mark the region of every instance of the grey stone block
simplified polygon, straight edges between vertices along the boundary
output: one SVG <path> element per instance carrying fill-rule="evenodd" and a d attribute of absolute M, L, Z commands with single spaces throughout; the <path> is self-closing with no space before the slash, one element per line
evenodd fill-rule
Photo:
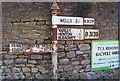
<path fill-rule="evenodd" d="M 75 52 L 74 51 L 71 51 L 67 52 L 67 57 L 70 58 L 74 58 L 75 56 Z"/>
<path fill-rule="evenodd" d="M 81 50 L 89 50 L 90 48 L 89 44 L 81 44 L 77 46 L 79 47 L 78 48 Z"/>
<path fill-rule="evenodd" d="M 31 59 L 42 59 L 42 55 L 31 55 Z"/>
<path fill-rule="evenodd" d="M 20 79 L 20 73 L 15 73 L 13 76 L 14 79 Z"/>
<path fill-rule="evenodd" d="M 90 54 L 90 50 L 87 50 L 83 52 L 86 54 Z"/>
<path fill-rule="evenodd" d="M 67 51 L 72 51 L 77 50 L 77 45 L 75 44 L 68 44 L 68 47 L 64 49 Z"/>
<path fill-rule="evenodd" d="M 79 61 L 76 61 L 72 62 L 72 65 L 78 65 L 79 63 Z"/>
<path fill-rule="evenodd" d="M 28 67 L 22 67 L 22 72 L 27 73 L 25 72 L 30 72 L 30 68 Z"/>
<path fill-rule="evenodd" d="M 61 59 L 60 62 L 60 64 L 69 64 L 69 59 L 67 58 L 63 59 Z"/>
<path fill-rule="evenodd" d="M 91 63 L 90 62 L 90 60 L 87 59 L 80 62 L 84 65 Z"/>
<path fill-rule="evenodd" d="M 65 57 L 65 52 L 59 52 L 58 55 L 58 57 Z"/>
<path fill-rule="evenodd" d="M 58 45 L 58 51 L 64 51 L 65 49 L 64 45 Z"/>
<path fill-rule="evenodd" d="M 6 77 L 5 75 L 5 79 L 9 80 L 13 79 L 13 76 L 9 74 L 8 73 Z"/>
<path fill-rule="evenodd" d="M 37 63 L 36 60 L 28 60 L 28 63 L 31 64 L 36 64 Z"/>
<path fill-rule="evenodd" d="M 15 58 L 15 63 L 22 64 L 27 62 L 27 59 L 21 58 L 17 58 L 16 60 Z"/>
<path fill-rule="evenodd" d="M 87 65 L 85 71 L 88 71 L 86 72 L 90 71 L 90 65 Z"/>
<path fill-rule="evenodd" d="M 52 55 L 50 54 L 48 55 L 44 55 L 43 58 L 45 60 L 51 60 L 52 59 Z"/>
<path fill-rule="evenodd" d="M 25 73 L 26 77 L 26 79 L 35 79 L 35 76 L 34 78 L 35 74 L 36 73 Z"/>
<path fill-rule="evenodd" d="M 34 68 L 32 67 L 36 67 L 35 66 L 34 64 L 26 64 L 26 66 Z"/>
<path fill-rule="evenodd" d="M 76 55 L 80 55 L 84 54 L 84 52 L 80 50 L 77 50 L 76 53 Z"/>
<path fill-rule="evenodd" d="M 39 79 L 43 79 L 41 74 L 39 73 L 41 72 L 35 74 L 35 78 Z"/>
<path fill-rule="evenodd" d="M 9 60 L 4 60 L 4 64 L 8 65 L 6 64 L 12 64 L 13 62 L 13 60 L 11 59 L 7 59 Z"/>
<path fill-rule="evenodd" d="M 38 68 L 31 68 L 31 72 L 38 72 Z"/>
<path fill-rule="evenodd" d="M 4 70 L 3 68 L 4 72 L 9 73 L 11 72 L 11 69 L 9 68 L 4 68 Z"/>
<path fill-rule="evenodd" d="M 21 72 L 21 68 L 13 67 L 12 69 L 12 73 L 17 73 Z"/>

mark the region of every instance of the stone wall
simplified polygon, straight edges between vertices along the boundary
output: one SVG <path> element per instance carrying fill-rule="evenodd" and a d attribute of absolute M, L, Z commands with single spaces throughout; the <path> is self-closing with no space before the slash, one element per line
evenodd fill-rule
<path fill-rule="evenodd" d="M 3 50 L 2 54 L 0 56 L 0 63 L 2 75 L 1 77 L 4 79 L 53 79 L 52 69 L 52 55 L 49 53 L 33 53 L 13 54 L 15 53 L 10 54 L 8 49 L 9 43 L 15 43 L 13 42 L 19 43 L 23 43 L 31 45 L 32 44 L 51 43 L 51 33 L 50 35 L 51 29 L 51 18 L 50 11 L 51 3 L 39 3 L 35 2 L 29 3 L 28 2 L 24 3 L 8 3 L 4 2 L 6 3 L 2 3 L 2 14 L 3 14 L 2 18 L 3 24 L 2 22 L 3 30 L 2 29 L 3 37 L 2 42 Z M 91 60 L 91 40 L 85 40 L 83 41 L 58 41 L 58 78 L 65 79 L 65 78 L 72 79 L 98 79 L 96 78 L 105 79 L 118 79 L 118 69 L 114 69 L 102 71 L 91 72 L 90 70 L 91 64 L 90 66 Z M 106 40 L 110 39 L 111 40 L 116 40 L 118 36 L 118 7 L 117 3 L 96 3 L 95 8 L 94 6 L 94 11 L 86 16 L 89 17 L 94 17 L 96 21 L 94 26 L 73 26 L 71 27 L 82 28 L 92 28 L 99 29 L 100 31 L 100 40 L 106 39 Z M 73 4 L 75 3 L 65 3 L 61 2 L 63 3 L 57 3 L 60 8 L 59 15 L 66 15 L 70 16 L 72 15 L 72 11 L 71 9 Z M 65 27 L 65 26 L 57 26 L 60 27 Z M 71 26 L 67 26 L 66 27 L 70 27 Z"/>
<path fill-rule="evenodd" d="M 91 66 L 90 63 L 91 65 L 91 40 L 86 40 L 84 41 L 59 41 L 59 50 L 58 48 L 59 53 L 58 58 L 59 65 L 58 66 L 58 77 L 64 79 L 66 78 L 71 79 L 109 79 L 118 79 L 118 69 L 114 69 L 102 71 L 91 72 L 90 70 Z M 88 17 L 94 17 L 96 22 L 95 21 L 95 26 L 79 26 L 79 28 L 84 28 L 99 29 L 100 33 L 100 40 L 114 40 L 118 39 L 118 7 L 117 3 L 113 3 L 113 2 L 111 3 L 96 3 L 93 13 L 88 14 L 87 18 Z M 74 27 L 78 28 L 77 26 Z M 64 27 L 66 26 L 61 26 Z"/>
<path fill-rule="evenodd" d="M 3 16 L 2 15 L 3 24 L 2 22 L 3 30 L 3 38 L 2 42 L 3 48 L 3 52 L 4 52 L 1 60 L 2 64 L 2 69 L 3 69 L 2 73 L 3 79 L 53 79 L 52 66 L 52 57 L 51 53 L 25 53 L 21 54 L 11 53 L 9 55 L 9 51 L 8 49 L 9 43 L 17 43 L 30 45 L 39 44 L 46 44 L 44 43 L 50 44 L 51 42 L 51 32 L 50 11 L 49 9 L 51 5 L 50 5 L 51 3 L 12 3 L 8 3 L 4 2 L 6 3 L 2 3 L 2 10 Z M 46 6 L 47 4 L 47 8 Z"/>
<path fill-rule="evenodd" d="M 91 72 L 90 70 L 91 66 L 90 63 L 91 65 L 91 45 L 88 43 L 80 44 L 82 43 L 78 44 L 70 43 L 68 44 L 63 44 L 59 45 L 59 47 L 58 52 L 59 50 L 58 59 L 58 77 L 63 79 L 67 79 L 65 78 L 70 79 L 118 79 L 118 69 L 114 69 L 110 70 L 102 71 Z"/>
<path fill-rule="evenodd" d="M 3 53 L 3 60 L 2 58 L 3 62 L 2 66 L 3 72 L 2 70 L 3 79 L 9 79 L 7 80 L 12 79 L 52 79 L 53 76 L 52 71 L 52 65 L 51 58 L 51 54 L 26 54 L 17 55 L 13 54 L 7 54 L 7 52 L 5 53 Z"/>
<path fill-rule="evenodd" d="M 51 18 L 50 15 L 51 14 L 49 9 L 50 7 L 49 3 L 15 3 L 17 2 L 13 3 L 8 3 L 6 2 L 4 3 L 3 4 L 2 10 L 3 14 L 2 18 L 3 24 L 2 23 L 3 29 L 3 46 L 5 46 L 9 44 L 10 42 L 25 43 L 29 44 L 33 44 L 38 43 L 36 44 L 45 43 L 51 43 L 51 37 L 50 33 L 51 35 L 50 29 L 51 31 L 50 18 Z M 48 6 L 48 8 L 44 8 L 46 7 L 47 4 Z"/>

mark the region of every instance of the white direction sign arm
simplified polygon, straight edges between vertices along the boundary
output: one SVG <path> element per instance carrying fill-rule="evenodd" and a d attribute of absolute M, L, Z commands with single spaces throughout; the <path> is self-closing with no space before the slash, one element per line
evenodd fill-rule
<path fill-rule="evenodd" d="M 83 25 L 83 18 L 81 17 L 73 17 L 59 16 L 52 16 L 52 24 L 55 25 Z"/>
<path fill-rule="evenodd" d="M 83 20 L 84 25 L 95 25 L 95 19 L 93 18 L 84 18 L 84 22 Z"/>

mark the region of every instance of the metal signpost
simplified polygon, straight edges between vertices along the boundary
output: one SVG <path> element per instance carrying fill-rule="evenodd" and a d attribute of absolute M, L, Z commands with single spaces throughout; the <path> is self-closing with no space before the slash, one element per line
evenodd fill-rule
<path fill-rule="evenodd" d="M 56 43 L 57 45 L 57 40 L 77 40 L 92 39 L 98 39 L 99 37 L 99 30 L 95 29 L 88 29 L 90 30 L 86 29 L 87 30 L 81 29 L 65 28 L 57 28 L 57 25 L 95 25 L 95 20 L 94 18 L 90 18 L 76 17 L 59 16 L 57 16 L 57 12 L 59 9 L 58 5 L 56 5 L 58 4 L 54 2 L 51 8 L 52 12 L 52 40 L 55 50 L 52 55 L 53 69 L 54 78 L 57 79 L 57 53 L 58 55 L 57 50 L 57 48 Z"/>
<path fill-rule="evenodd" d="M 53 46 L 52 59 L 53 73 L 54 79 L 58 80 L 57 79 L 57 55 L 58 57 L 57 48 L 57 38 L 56 40 L 57 34 L 56 36 L 57 29 L 57 25 L 53 24 L 52 25 L 52 40 Z M 59 8 L 56 2 L 54 2 L 51 7 L 52 15 L 53 16 L 57 16 L 57 15 Z"/>
<path fill-rule="evenodd" d="M 57 25 L 72 25 L 70 26 L 75 25 L 75 26 L 84 25 L 95 25 L 95 20 L 94 18 L 90 18 L 76 17 L 61 16 L 57 16 L 57 15 L 59 8 L 56 2 L 54 2 L 51 7 L 52 21 L 52 33 L 51 31 L 52 37 L 52 44 L 44 44 L 36 45 L 38 44 L 33 45 L 29 46 L 31 45 L 20 44 L 14 43 L 10 43 L 9 47 L 9 51 L 12 52 L 33 52 L 37 53 L 42 52 L 51 52 L 52 54 L 52 58 L 53 74 L 53 78 L 57 80 L 57 58 L 58 54 L 57 49 L 57 41 L 60 40 L 77 40 L 92 39 L 98 39 L 99 37 L 99 30 L 95 29 L 83 29 L 67 28 L 57 28 Z"/>

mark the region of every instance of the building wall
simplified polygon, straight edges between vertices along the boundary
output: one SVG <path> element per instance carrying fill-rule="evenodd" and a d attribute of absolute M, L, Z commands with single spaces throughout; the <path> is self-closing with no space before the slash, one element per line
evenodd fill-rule
<path fill-rule="evenodd" d="M 53 3 L 32 3 L 26 3 L 28 2 L 20 3 L 10 3 L 4 2 L 6 3 L 2 3 L 2 24 L 3 28 L 2 29 L 3 37 L 2 41 L 3 51 L 1 55 L 1 62 L 2 76 L 0 76 L 4 79 L 53 79 L 52 69 L 53 71 L 52 63 L 51 61 L 52 57 L 51 53 L 30 53 L 14 54 L 16 53 L 9 54 L 9 50 L 8 49 L 9 43 L 15 43 L 13 42 L 31 45 L 32 44 L 51 43 L 51 34 L 50 36 L 51 30 L 51 17 L 50 8 L 52 4 Z M 80 79 L 98 79 L 96 78 L 105 79 L 118 79 L 118 69 L 114 69 L 102 71 L 90 72 L 90 67 L 91 60 L 90 62 L 91 56 L 91 41 L 93 40 L 86 40 L 82 41 L 58 41 L 58 78 Z M 71 26 L 76 28 L 99 29 L 100 31 L 100 40 L 114 40 L 118 39 L 118 7 L 117 3 L 99 3 L 101 2 L 95 4 L 94 11 L 86 16 L 89 17 L 94 17 L 96 21 L 94 26 Z M 71 16 L 72 14 L 72 9 L 71 11 L 72 6 L 76 3 L 57 3 L 60 8 L 58 15 L 62 15 Z M 57 26 L 60 27 L 71 27 L 69 26 Z"/>

